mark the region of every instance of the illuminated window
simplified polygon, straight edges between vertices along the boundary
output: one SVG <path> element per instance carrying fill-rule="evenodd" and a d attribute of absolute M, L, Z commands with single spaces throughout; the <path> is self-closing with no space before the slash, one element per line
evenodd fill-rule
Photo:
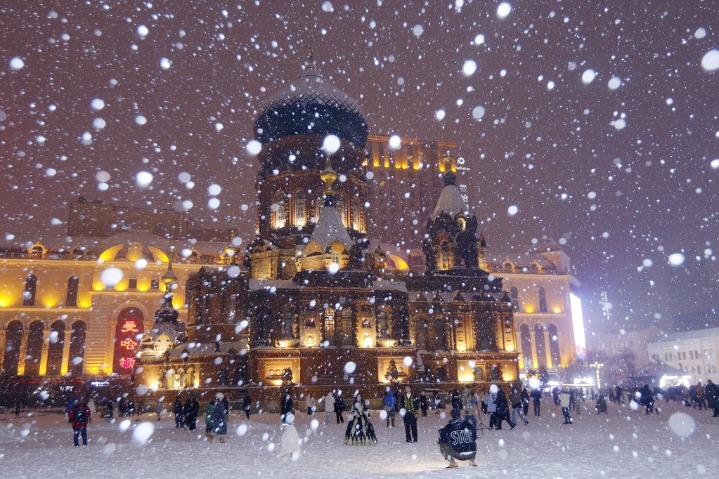
<path fill-rule="evenodd" d="M 76 276 L 71 276 L 67 282 L 67 286 L 65 306 L 70 307 L 77 307 L 78 296 L 79 278 Z"/>
<path fill-rule="evenodd" d="M 47 369 L 47 375 L 52 376 L 59 376 L 62 374 L 64 342 L 65 342 L 65 321 L 59 320 L 52 323 L 48 348 Z"/>
<path fill-rule="evenodd" d="M 345 214 L 345 195 L 342 193 L 335 193 L 335 207 L 342 221 L 343 226 L 347 227 L 347 218 Z"/>
<path fill-rule="evenodd" d="M 543 287 L 539 287 L 538 289 L 539 305 L 539 311 L 543 313 L 549 312 L 548 311 L 546 293 L 545 289 Z"/>
<path fill-rule="evenodd" d="M 307 223 L 307 198 L 305 192 L 297 192 L 294 196 L 294 226 L 305 226 Z"/>
<path fill-rule="evenodd" d="M 335 328 L 335 312 L 333 308 L 329 308 L 325 310 L 324 317 L 324 340 L 329 342 L 330 344 L 334 344 Z"/>
<path fill-rule="evenodd" d="M 29 275 L 26 279 L 24 288 L 23 301 L 23 306 L 34 306 L 36 300 L 37 278 L 35 275 Z"/>
<path fill-rule="evenodd" d="M 272 207 L 272 222 L 273 228 L 278 229 L 284 228 L 287 222 L 287 200 L 286 196 L 283 192 L 279 192 L 275 195 Z"/>
<path fill-rule="evenodd" d="M 510 292 L 510 297 L 512 301 L 513 308 L 514 312 L 519 310 L 519 304 L 518 289 L 515 287 L 511 287 Z"/>

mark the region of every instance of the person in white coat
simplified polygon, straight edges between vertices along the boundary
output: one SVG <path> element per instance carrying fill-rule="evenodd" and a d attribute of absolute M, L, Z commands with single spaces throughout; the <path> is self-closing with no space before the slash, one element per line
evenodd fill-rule
<path fill-rule="evenodd" d="M 324 424 L 331 424 L 334 413 L 334 408 L 335 398 L 331 390 L 324 399 L 324 405 L 325 415 Z"/>
<path fill-rule="evenodd" d="M 293 460 L 297 460 L 301 454 L 301 440 L 294 424 L 294 414 L 288 413 L 285 419 L 285 424 L 283 424 L 283 432 L 280 441 L 278 458 L 289 457 Z"/>
<path fill-rule="evenodd" d="M 572 424 L 572 419 L 570 415 L 570 410 L 571 396 L 569 392 L 564 389 L 559 395 L 560 406 L 565 420 L 564 424 Z"/>
<path fill-rule="evenodd" d="M 90 411 L 89 421 L 87 422 L 91 423 L 92 421 L 92 417 L 97 413 L 96 404 L 93 398 L 90 398 L 87 403 L 88 408 Z"/>

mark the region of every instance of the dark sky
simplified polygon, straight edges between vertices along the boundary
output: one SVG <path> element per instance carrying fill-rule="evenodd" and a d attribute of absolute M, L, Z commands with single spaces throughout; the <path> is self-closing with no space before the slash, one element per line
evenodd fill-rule
<path fill-rule="evenodd" d="M 512 1 L 509 16 L 498 18 L 498 2 L 472 1 L 206 1 L 110 2 L 50 1 L 16 2 L 0 2 L 0 150 L 3 180 L 0 189 L 1 232 L 8 243 L 31 239 L 33 234 L 65 234 L 68 202 L 82 196 L 136 206 L 188 208 L 191 216 L 222 227 L 232 220 L 242 224 L 251 239 L 256 161 L 245 152 L 255 116 L 271 93 L 296 78 L 311 46 L 323 75 L 360 102 L 373 132 L 457 143 L 472 172 L 471 205 L 488 240 L 490 252 L 522 252 L 543 235 L 559 240 L 574 261 L 589 321 L 600 324 L 599 291 L 606 290 L 613 307 L 613 326 L 642 325 L 677 313 L 666 278 L 680 271 L 691 281 L 691 271 L 668 263 L 671 254 L 680 253 L 714 272 L 711 287 L 696 307 L 719 306 L 716 295 L 718 238 L 719 122 L 719 72 L 711 61 L 719 55 L 719 9 L 713 1 Z M 153 174 L 151 186 L 137 186 L 138 172 Z M 208 194 L 211 184 L 221 186 L 220 194 Z M 464 67 L 469 60 L 477 65 L 473 74 Z"/>

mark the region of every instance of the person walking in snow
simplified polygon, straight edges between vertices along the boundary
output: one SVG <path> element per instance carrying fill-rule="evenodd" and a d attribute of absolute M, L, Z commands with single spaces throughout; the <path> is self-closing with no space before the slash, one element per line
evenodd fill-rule
<path fill-rule="evenodd" d="M 325 416 L 324 423 L 327 425 L 331 423 L 334 414 L 335 398 L 332 392 L 333 391 L 329 391 L 327 395 L 324 399 L 324 404 Z"/>
<path fill-rule="evenodd" d="M 280 399 L 281 424 L 286 424 L 286 416 L 291 413 L 293 413 L 294 408 L 290 390 L 288 389 L 283 392 L 283 393 Z"/>
<path fill-rule="evenodd" d="M 710 380 L 707 380 L 707 384 L 705 388 L 705 395 L 707 402 L 708 408 L 713 410 L 713 417 L 719 417 L 719 387 Z"/>
<path fill-rule="evenodd" d="M 293 460 L 297 460 L 301 454 L 301 449 L 300 445 L 302 441 L 294 424 L 294 416 L 290 414 L 287 418 L 287 422 L 283 426 L 283 430 L 280 441 L 279 447 L 278 458 L 289 457 Z"/>
<path fill-rule="evenodd" d="M 337 424 L 344 423 L 343 413 L 345 406 L 345 404 L 341 395 L 341 391 L 337 391 L 337 394 L 335 398 L 334 409 L 336 416 Z"/>
<path fill-rule="evenodd" d="M 462 400 L 464 415 L 464 419 L 472 423 L 476 431 L 477 426 L 477 418 L 480 400 L 479 395 L 472 389 L 465 387 L 462 396 Z"/>
<path fill-rule="evenodd" d="M 571 396 L 569 392 L 563 389 L 559 394 L 559 404 L 561 408 L 565 422 L 562 424 L 572 424 L 572 419 L 570 415 L 570 406 Z"/>
<path fill-rule="evenodd" d="M 74 446 L 79 448 L 79 437 L 82 437 L 83 446 L 87 446 L 87 426 L 91 416 L 91 412 L 85 401 L 78 401 L 71 409 L 68 414 L 70 423 L 72 424 Z"/>
<path fill-rule="evenodd" d="M 225 443 L 225 437 L 227 433 L 228 425 L 228 415 L 224 405 L 224 401 L 226 398 L 223 393 L 217 393 L 216 396 L 217 401 L 212 411 L 212 415 L 213 435 L 219 436 L 219 443 Z"/>
<path fill-rule="evenodd" d="M 243 404 L 243 409 L 246 415 L 247 420 L 249 420 L 251 411 L 252 401 L 248 391 L 244 391 Z"/>
<path fill-rule="evenodd" d="M 522 406 L 522 398 L 518 386 L 513 386 L 511 391 L 510 398 L 510 403 L 512 408 L 511 417 L 512 423 L 516 425 L 517 423 L 517 416 L 522 420 L 525 425 L 527 425 L 528 421 L 523 413 Z"/>
<path fill-rule="evenodd" d="M 537 388 L 532 390 L 530 395 L 533 401 L 533 408 L 534 416 L 540 416 L 542 393 L 541 389 Z"/>
<path fill-rule="evenodd" d="M 512 429 L 517 425 L 511 421 L 510 412 L 510 407 L 509 402 L 501 386 L 498 386 L 496 402 L 496 408 L 497 406 L 496 414 L 498 418 L 498 425 L 497 429 L 501 429 L 502 421 L 506 421 Z"/>
<path fill-rule="evenodd" d="M 529 405 L 530 401 L 530 397 L 528 392 L 526 388 L 522 388 L 522 390 L 520 394 L 521 397 L 523 413 L 525 417 L 528 415 Z"/>
<path fill-rule="evenodd" d="M 307 394 L 306 399 L 307 416 L 312 416 L 316 408 L 316 404 L 314 399 L 312 395 L 311 394 Z"/>
<path fill-rule="evenodd" d="M 184 407 L 178 396 L 173 405 L 173 410 L 176 428 L 184 428 Z"/>
<path fill-rule="evenodd" d="M 496 389 L 490 386 L 490 390 L 483 400 L 483 408 L 489 416 L 489 429 L 492 430 L 493 428 L 500 429 L 501 425 L 497 417 L 496 398 Z M 493 389 L 495 392 L 493 393 Z"/>
<path fill-rule="evenodd" d="M 205 414 L 205 418 L 206 434 L 208 442 L 212 443 L 214 436 L 214 424 L 213 419 L 214 409 L 217 407 L 215 399 L 211 399 L 206 408 Z"/>
<path fill-rule="evenodd" d="M 190 431 L 194 431 L 196 427 L 197 418 L 199 414 L 199 403 L 195 397 L 190 397 L 186 402 L 184 406 L 185 417 L 185 421 Z"/>
<path fill-rule="evenodd" d="M 386 427 L 394 427 L 395 412 L 396 408 L 397 402 L 394 392 L 391 387 L 387 387 L 387 388 L 383 402 L 384 411 L 387 413 L 386 420 Z"/>

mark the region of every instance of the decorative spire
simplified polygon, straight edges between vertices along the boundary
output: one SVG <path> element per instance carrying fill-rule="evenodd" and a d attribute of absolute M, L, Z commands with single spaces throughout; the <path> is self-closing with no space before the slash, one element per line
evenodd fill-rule
<path fill-rule="evenodd" d="M 332 168 L 329 154 L 326 159 L 325 169 L 321 172 L 320 176 L 322 180 L 325 184 L 325 193 L 332 192 L 332 184 L 337 180 L 338 176 L 337 172 Z"/>
<path fill-rule="evenodd" d="M 314 56 L 314 48 L 310 46 L 307 58 L 304 63 L 302 67 L 304 71 L 302 76 L 315 76 L 322 77 L 317 69 L 316 60 Z"/>
<path fill-rule="evenodd" d="M 172 260 L 168 264 L 168 269 L 161 278 L 162 283 L 165 285 L 167 292 L 171 292 L 172 284 L 176 283 L 178 279 L 174 273 L 172 269 Z"/>

